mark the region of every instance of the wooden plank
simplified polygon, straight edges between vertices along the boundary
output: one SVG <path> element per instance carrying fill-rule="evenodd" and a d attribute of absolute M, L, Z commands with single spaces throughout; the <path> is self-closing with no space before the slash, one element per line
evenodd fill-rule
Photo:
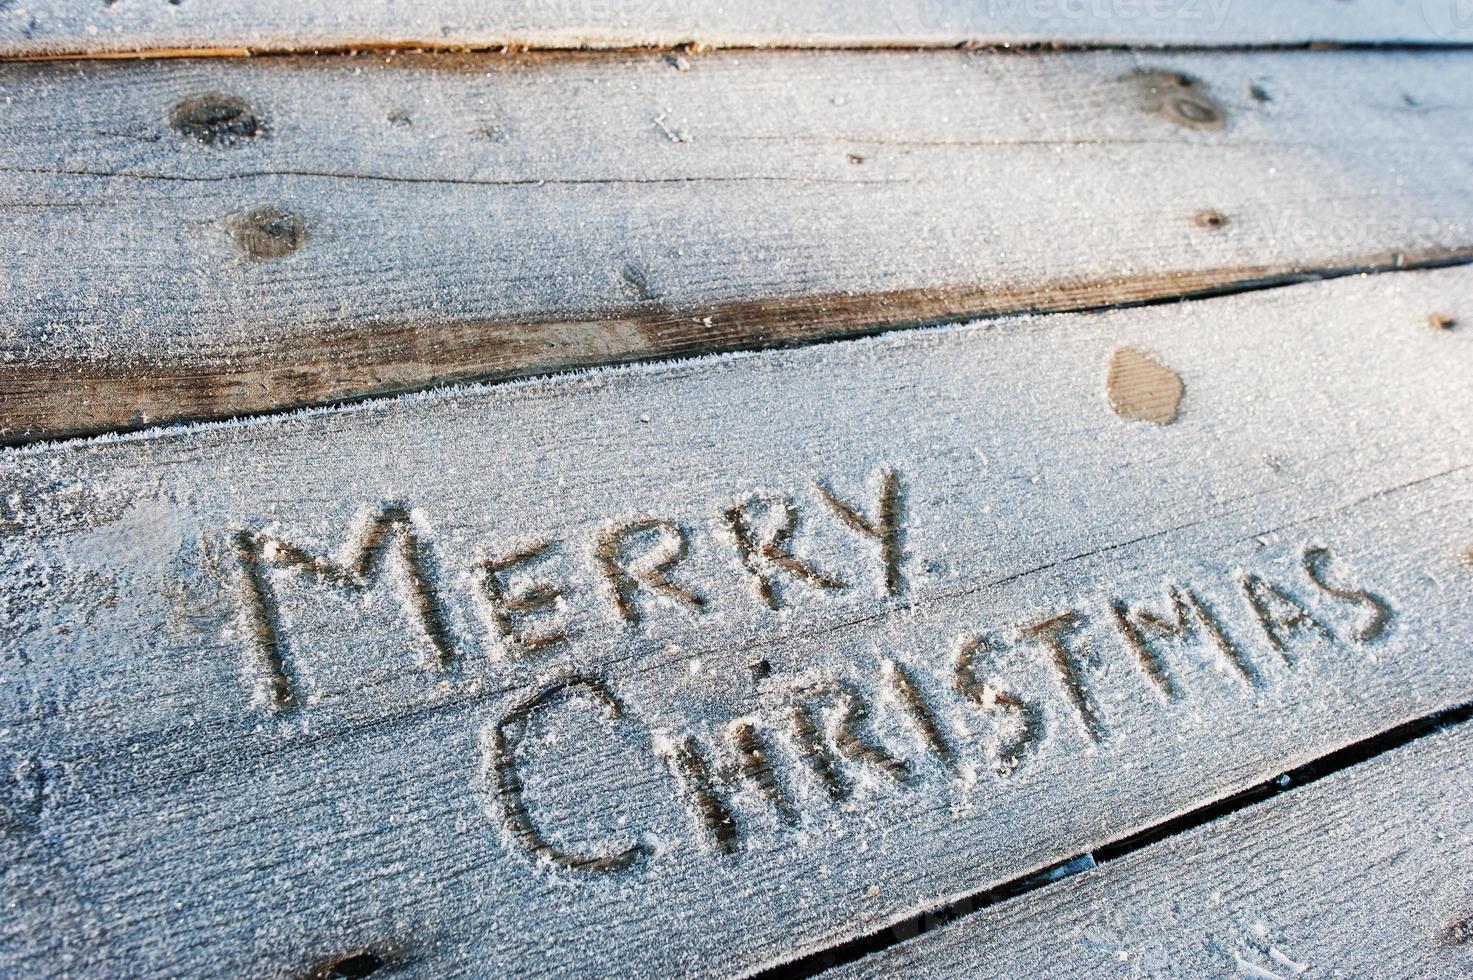
<path fill-rule="evenodd" d="M 959 977 L 1036 975 L 1044 963 L 1050 976 L 1248 977 L 1257 980 L 1291 980 L 1299 976 L 1454 977 L 1473 973 L 1473 939 L 1467 884 L 1473 868 L 1473 791 L 1466 777 L 1473 760 L 1473 732 L 1466 724 L 1180 836 L 1176 836 L 1016 901 L 976 912 L 959 922 L 828 973 L 825 977 Z"/>
<path fill-rule="evenodd" d="M 759 346 L 988 313 L 1083 307 L 1181 295 L 1245 281 L 1471 255 L 1473 206 L 1464 166 L 1473 125 L 1473 53 L 1033 54 L 772 52 L 690 56 L 686 71 L 659 56 L 419 57 L 2 66 L 6 180 L 0 195 L 8 273 L 0 282 L 0 426 L 14 439 L 249 413 L 415 389 L 452 379 L 498 378 L 630 359 Z"/>
<path fill-rule="evenodd" d="M 1454 0 L 1295 0 L 1108 0 L 814 0 L 798 4 L 774 0 L 670 2 L 663 0 L 601 0 L 597 2 L 538 0 L 491 4 L 454 0 L 408 4 L 382 0 L 360 0 L 348 13 L 327 3 L 292 0 L 222 0 L 209 4 L 35 0 L 0 6 L 0 57 L 151 51 L 168 55 L 199 50 L 215 54 L 418 45 L 436 48 L 516 46 L 562 48 L 698 45 L 715 46 L 955 46 L 961 44 L 1091 44 L 1208 45 L 1413 42 L 1438 44 L 1473 40 L 1473 26 Z"/>
<path fill-rule="evenodd" d="M 1473 697 L 1466 549 L 1473 544 L 1473 333 L 1427 324 L 1473 307 L 1473 269 L 1353 279 L 1109 314 L 1017 318 L 815 347 L 616 370 L 237 423 L 0 452 L 0 652 L 7 812 L 3 859 L 13 915 L 0 943 L 0 973 L 291 973 L 364 948 L 422 974 L 548 971 L 729 974 L 784 960 L 1123 836 L 1366 736 Z M 1113 411 L 1106 383 L 1120 348 L 1138 351 L 1184 384 L 1173 422 L 1139 421 Z"/>

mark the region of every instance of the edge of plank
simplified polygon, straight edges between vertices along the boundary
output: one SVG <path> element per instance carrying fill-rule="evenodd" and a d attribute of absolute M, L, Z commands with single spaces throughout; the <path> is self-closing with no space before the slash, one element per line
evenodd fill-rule
<path fill-rule="evenodd" d="M 411 393 L 450 384 L 506 381 L 598 366 L 825 342 L 890 331 L 1008 315 L 1083 312 L 1205 298 L 1348 276 L 1473 264 L 1473 245 L 1408 252 L 1394 251 L 1311 269 L 1282 265 L 1165 273 L 1136 278 L 1057 283 L 1041 288 L 993 289 L 977 286 L 857 295 L 817 295 L 695 308 L 614 311 L 601 318 L 555 321 L 479 321 L 383 324 L 284 339 L 274 344 L 168 361 L 76 358 L 63 354 L 0 366 L 0 446 L 129 431 L 162 425 L 263 415 Z"/>
<path fill-rule="evenodd" d="M 729 50 L 868 51 L 990 50 L 1003 53 L 1131 50 L 1189 52 L 1332 50 L 1457 50 L 1473 47 L 1473 39 L 1412 37 L 1384 41 L 1326 36 L 1280 41 L 1255 41 L 1245 38 L 1214 43 L 1184 38 L 1161 40 L 1135 39 L 1016 39 L 1005 36 L 871 37 L 801 38 L 667 35 L 557 38 L 539 35 L 515 36 L 490 35 L 451 42 L 427 36 L 373 39 L 331 36 L 298 43 L 286 38 L 261 41 L 239 38 L 153 46 L 103 42 L 96 48 L 64 43 L 14 48 L 0 40 L 0 62 L 29 62 L 107 60 L 147 60 L 329 56 L 400 52 L 458 54 L 544 52 L 699 52 Z"/>
<path fill-rule="evenodd" d="M 1309 2 L 1288 10 L 1271 0 L 1186 0 L 1146 3 L 1087 4 L 1064 0 L 1043 3 L 904 0 L 799 6 L 757 1 L 733 10 L 702 3 L 679 5 L 616 1 L 594 5 L 531 0 L 492 11 L 456 0 L 431 0 L 410 11 L 370 0 L 347 16 L 309 4 L 227 2 L 203 16 L 189 6 L 88 4 L 79 0 L 56 0 L 35 10 L 0 2 L 0 59 L 217 57 L 411 48 L 428 50 L 714 48 L 756 48 L 1137 47 L 1237 47 L 1383 45 L 1441 46 L 1473 44 L 1473 30 L 1461 21 L 1454 0 L 1414 0 L 1394 6 L 1374 0 L 1358 8 L 1344 2 Z"/>

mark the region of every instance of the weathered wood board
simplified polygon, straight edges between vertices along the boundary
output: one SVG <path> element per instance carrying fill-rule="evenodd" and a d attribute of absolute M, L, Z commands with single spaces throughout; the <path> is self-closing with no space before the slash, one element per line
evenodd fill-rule
<path fill-rule="evenodd" d="M 0 57 L 149 52 L 155 56 L 196 51 L 225 54 L 391 46 L 482 47 L 505 45 L 560 48 L 698 45 L 816 47 L 851 46 L 954 46 L 960 44 L 1082 44 L 1213 45 L 1333 43 L 1466 43 L 1473 40 L 1473 25 L 1457 0 L 1110 0 L 808 0 L 745 0 L 739 4 L 699 0 L 517 0 L 513 2 L 356 0 L 350 7 L 298 0 L 216 0 L 210 3 L 124 0 L 12 0 L 0 5 Z"/>
<path fill-rule="evenodd" d="M 629 368 L 246 422 L 7 450 L 1 455 L 0 750 L 6 761 L 0 972 L 289 975 L 364 948 L 418 976 L 554 970 L 726 975 L 780 962 L 1130 833 L 1412 718 L 1472 698 L 1473 333 L 1428 325 L 1473 307 L 1473 269 L 1348 279 L 1150 309 L 1001 320 L 800 349 Z"/>
<path fill-rule="evenodd" d="M 1396 978 L 1469 976 L 1473 971 L 1473 791 L 1467 776 L 1473 761 L 1473 730 L 1465 724 L 1181 836 L 1177 836 L 1013 902 L 973 913 L 964 920 L 824 975 L 874 977 L 1225 977 L 1277 980 L 1322 976 Z"/>
<path fill-rule="evenodd" d="M 1186 294 L 1250 281 L 1471 255 L 1473 200 L 1465 169 L 1473 123 L 1473 52 L 1309 52 L 1211 54 L 1072 53 L 1015 57 L 962 52 L 733 52 L 713 54 L 403 57 L 0 65 L 0 136 L 6 144 L 0 211 L 8 270 L 0 285 L 0 430 L 11 440 L 263 411 L 422 388 L 444 380 L 513 376 L 622 360 L 770 344 L 998 312 L 1086 307 Z"/>

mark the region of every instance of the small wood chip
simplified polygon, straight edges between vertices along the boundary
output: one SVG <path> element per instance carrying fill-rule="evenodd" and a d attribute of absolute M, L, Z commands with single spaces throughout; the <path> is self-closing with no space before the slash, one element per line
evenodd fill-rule
<path fill-rule="evenodd" d="M 1183 382 L 1176 373 L 1141 351 L 1131 348 L 1120 348 L 1114 353 L 1107 380 L 1107 391 L 1111 408 L 1122 417 L 1164 425 L 1169 424 L 1175 420 L 1184 390 Z"/>

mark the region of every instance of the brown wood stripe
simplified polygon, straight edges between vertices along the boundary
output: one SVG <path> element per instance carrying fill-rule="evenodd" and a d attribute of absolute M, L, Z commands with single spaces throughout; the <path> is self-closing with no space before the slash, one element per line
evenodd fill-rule
<path fill-rule="evenodd" d="M 1380 256 L 1314 270 L 1270 266 L 1190 272 L 1020 290 L 972 288 L 914 290 L 870 296 L 824 296 L 673 311 L 628 311 L 605 318 L 556 322 L 468 322 L 445 325 L 401 324 L 283 339 L 276 343 L 162 361 L 130 360 L 125 356 L 83 360 L 60 355 L 29 365 L 0 365 L 0 416 L 4 444 L 134 429 L 170 422 L 229 418 L 412 392 L 454 382 L 507 380 L 578 368 L 727 351 L 760 349 L 1012 313 L 1099 309 L 1198 296 L 1277 283 L 1473 261 L 1472 247 Z"/>

